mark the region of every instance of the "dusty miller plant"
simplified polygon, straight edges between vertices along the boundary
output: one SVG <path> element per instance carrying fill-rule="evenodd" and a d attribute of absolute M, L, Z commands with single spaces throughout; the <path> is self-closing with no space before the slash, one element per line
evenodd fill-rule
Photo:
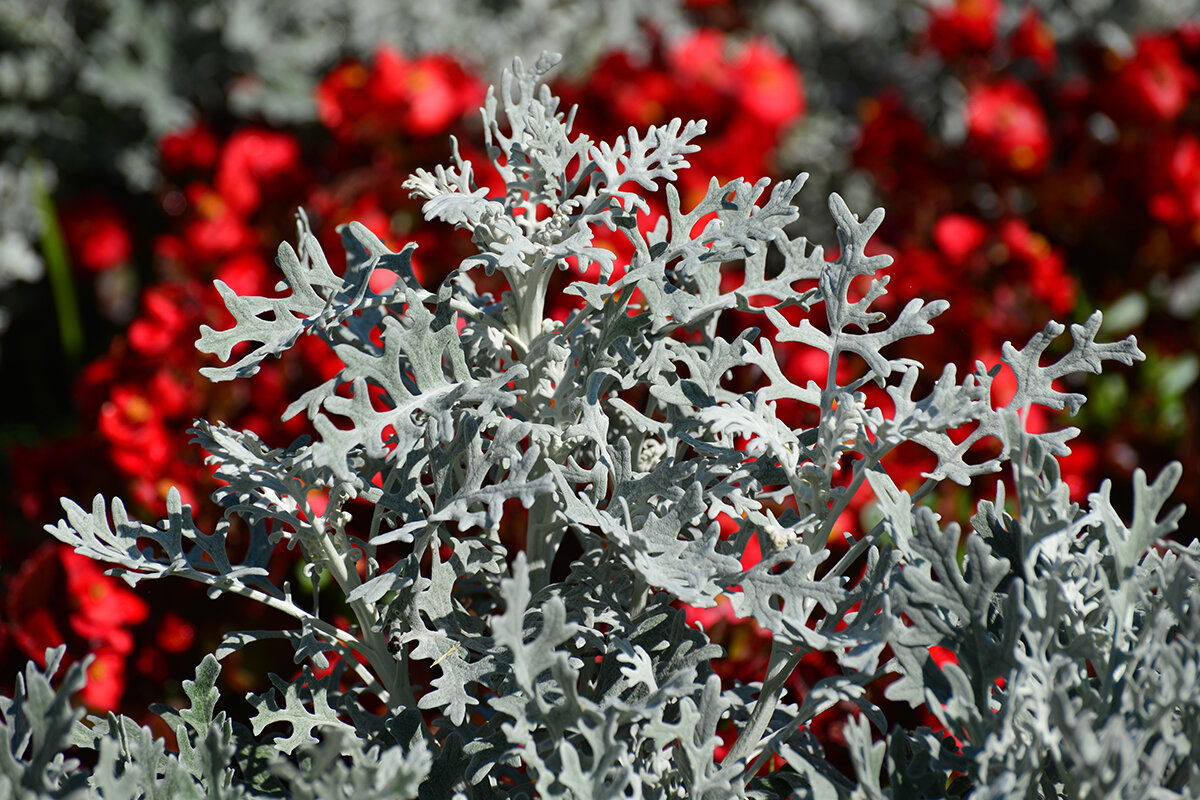
<path fill-rule="evenodd" d="M 713 183 L 689 211 L 671 184 L 705 125 L 677 121 L 604 144 L 577 134 L 541 80 L 556 60 L 545 55 L 529 70 L 517 62 L 484 107 L 486 150 L 506 186 L 500 196 L 478 186 L 468 160 L 410 178 L 428 219 L 468 229 L 477 251 L 432 292 L 414 279 L 411 245 L 394 254 L 359 223 L 342 229 L 348 267 L 337 276 L 300 215 L 298 245 L 278 249 L 284 279 L 275 297 L 241 297 L 217 283 L 236 324 L 228 330 L 203 329 L 198 346 L 229 364 L 206 372 L 214 381 L 244 377 L 306 335 L 322 337 L 346 365 L 336 377 L 301 396 L 286 413 L 309 415 L 317 435 L 277 449 L 219 422 L 198 421 L 194 433 L 224 484 L 214 495 L 226 513 L 213 532 L 201 531 L 173 491 L 167 520 L 148 526 L 98 496 L 89 510 L 65 500 L 66 519 L 47 530 L 131 583 L 174 575 L 262 602 L 296 620 L 289 630 L 232 633 L 184 685 L 190 707 L 155 709 L 178 735 L 178 754 L 128 717 L 86 718 L 68 700 L 85 682 L 82 663 L 51 684 L 63 651 L 19 677 L 15 698 L 0 700 L 0 789 L 32 796 L 554 798 L 1176 797 L 1200 793 L 1193 751 L 1199 744 L 1197 546 L 1162 543 L 1181 513 L 1162 509 L 1180 473 L 1172 467 L 1152 483 L 1136 473 L 1132 524 L 1114 512 L 1107 482 L 1082 509 L 1071 502 L 1055 461 L 1076 431 L 1025 432 L 1022 413 L 1034 404 L 1075 411 L 1085 398 L 1056 389 L 1060 377 L 1142 357 L 1134 341 L 1098 343 L 1099 314 L 1071 328 L 1072 347 L 1058 358 L 1045 353 L 1063 327 L 1053 323 L 1024 347 L 1003 348 L 1019 388 L 1005 407 L 993 407 L 993 370 L 945 371 L 916 395 L 921 363 L 885 354 L 898 341 L 927 333 L 946 303 L 912 301 L 891 321 L 870 307 L 886 293 L 888 257 L 864 252 L 883 211 L 858 219 L 836 195 L 829 200 L 841 246 L 836 260 L 784 230 L 798 217 L 793 201 L 804 180 Z M 720 596 L 773 635 L 769 664 L 760 682 L 726 687 L 711 668 L 722 652 L 679 606 L 712 607 Z M 220 658 L 262 639 L 285 640 L 302 669 L 250 699 L 256 714 L 243 723 L 218 710 Z M 980 504 L 966 535 L 920 502 L 943 480 L 965 483 L 1009 465 L 1016 492 Z M 307 602 L 268 578 L 273 550 L 297 548 L 311 574 L 330 575 L 345 604 Z M 855 779 L 834 770 L 808 724 L 842 700 L 863 711 L 847 728 Z M 868 483 L 883 519 L 835 559 L 828 548 L 838 516 Z M 928 706 L 945 730 L 891 726 L 865 688 L 888 673 L 890 697 Z M 904 441 L 923 445 L 938 461 L 916 493 L 899 490 L 882 460 Z M 546 317 L 546 293 L 554 271 L 597 264 L 603 278 L 569 285 L 580 306 L 564 323 Z M 794 382 L 777 361 L 773 340 L 817 348 L 830 365 L 824 381 Z M 840 667 L 793 704 L 782 688 L 802 657 L 817 650 L 834 654 Z M 518 503 L 526 508 L 523 550 L 502 543 L 501 521 Z M 661 187 L 669 213 L 651 233 L 640 231 L 636 216 Z M 623 234 L 633 254 L 622 266 L 593 236 L 602 227 Z M 781 399 L 812 408 L 816 424 L 794 428 L 775 412 Z M 763 324 L 725 339 L 718 325 L 731 312 L 757 315 Z M 892 409 L 873 408 L 861 390 L 870 381 L 886 388 Z M 507 285 L 499 298 L 475 290 L 481 271 Z M 970 445 L 989 436 L 1002 443 L 996 456 L 976 459 Z M 849 357 L 866 368 L 843 386 L 837 365 Z M 380 293 L 369 282 L 377 267 L 400 277 Z M 738 731 L 728 752 L 716 758 L 722 723 Z M 746 570 L 739 560 L 753 538 L 764 558 Z M 958 664 L 936 665 L 933 645 L 952 651 Z M 313 487 L 330 497 L 320 514 L 307 501 Z M 226 548 L 236 520 L 250 541 Z M 95 751 L 85 770 L 69 746 Z M 737 521 L 736 533 L 721 535 L 720 514 Z M 763 770 L 774 753 L 786 766 Z"/>

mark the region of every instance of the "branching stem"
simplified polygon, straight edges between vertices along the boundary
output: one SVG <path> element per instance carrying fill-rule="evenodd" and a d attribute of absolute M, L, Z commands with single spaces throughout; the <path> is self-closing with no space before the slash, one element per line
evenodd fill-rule
<path fill-rule="evenodd" d="M 732 764 L 743 758 L 749 758 L 761 741 L 777 706 L 786 681 L 805 655 L 804 649 L 782 643 L 777 636 L 773 641 L 766 674 L 749 720 L 724 758 L 722 764 Z"/>

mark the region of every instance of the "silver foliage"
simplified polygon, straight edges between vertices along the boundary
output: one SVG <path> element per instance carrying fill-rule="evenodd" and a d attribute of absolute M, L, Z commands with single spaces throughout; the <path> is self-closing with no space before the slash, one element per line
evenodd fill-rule
<path fill-rule="evenodd" d="M 295 681 L 273 676 L 247 728 L 215 712 L 217 660 L 206 659 L 188 690 L 193 711 L 164 714 L 182 740 L 176 757 L 131 722 L 90 719 L 74 739 L 98 750 L 98 768 L 89 775 L 14 747 L 0 752 L 12 780 L 56 781 L 110 797 L 170 781 L 174 792 L 267 796 L 343 797 L 351 783 L 362 796 L 707 798 L 964 796 L 1172 796 L 1197 790 L 1196 586 L 1198 546 L 1162 545 L 1181 513 L 1162 510 L 1179 471 L 1135 484 L 1133 523 L 1122 522 L 1105 483 L 1083 510 L 1071 502 L 1056 465 L 1074 432 L 1027 433 L 1020 422 L 1032 405 L 1074 411 L 1083 398 L 1056 391 L 1055 378 L 1142 358 L 1135 342 L 1096 343 L 1100 315 L 1072 328 L 1073 347 L 1042 365 L 1057 324 L 1003 357 L 1019 378 L 1015 398 L 996 409 L 983 365 L 961 380 L 948 368 L 918 395 L 922 365 L 892 347 L 928 332 L 946 303 L 913 301 L 890 320 L 872 306 L 887 292 L 889 258 L 865 255 L 883 211 L 860 218 L 835 194 L 829 204 L 842 246 L 836 259 L 786 233 L 803 180 L 715 183 L 689 212 L 671 185 L 704 125 L 679 121 L 600 144 L 580 135 L 541 81 L 556 59 L 544 55 L 529 69 L 517 60 L 485 105 L 487 151 L 507 185 L 496 197 L 477 185 L 467 160 L 410 179 L 428 218 L 467 229 L 477 250 L 435 291 L 418 285 L 407 251 L 393 254 L 359 225 L 343 228 L 348 268 L 337 276 L 301 219 L 299 247 L 280 247 L 281 297 L 239 297 L 223 289 L 235 327 L 203 331 L 198 346 L 228 361 L 237 346 L 251 346 L 234 364 L 208 372 L 215 381 L 241 377 L 308 334 L 330 345 L 345 367 L 288 409 L 309 416 L 316 434 L 280 449 L 219 423 L 198 422 L 195 433 L 224 485 L 215 493 L 226 517 L 206 534 L 173 492 L 167 521 L 147 526 L 98 496 L 89 510 L 65 500 L 66 519 L 47 530 L 132 582 L 175 575 L 257 600 L 294 618 L 293 630 L 231 635 L 220 655 L 262 639 L 287 640 L 304 666 Z M 687 625 L 680 603 L 710 608 L 722 597 L 773 637 L 763 679 L 725 688 L 711 666 L 722 654 L 704 631 Z M 943 480 L 964 482 L 1007 465 L 1013 470 L 1015 512 L 999 496 L 980 505 L 960 553 L 961 529 L 920 503 Z M 350 628 L 269 578 L 272 549 L 286 544 L 339 589 Z M 834 770 L 809 728 L 818 714 L 844 701 L 863 712 L 847 729 L 858 785 Z M 928 706 L 946 732 L 892 727 L 866 687 L 891 672 L 890 698 Z M 885 456 L 910 440 L 937 456 L 924 486 L 910 496 L 887 475 Z M 884 519 L 832 560 L 838 516 L 869 486 Z M 568 285 L 579 306 L 563 322 L 546 316 L 550 277 L 598 261 L 604 278 Z M 824 378 L 795 384 L 776 355 L 776 344 L 814 348 L 830 366 Z M 794 699 L 783 688 L 803 657 L 831 653 L 840 669 Z M 966 427 L 1000 442 L 1000 455 L 974 464 L 949 432 Z M 594 243 L 600 225 L 629 241 L 628 264 Z M 651 232 L 637 224 L 657 190 L 667 213 Z M 500 300 L 477 291 L 472 274 L 481 270 L 507 286 Z M 250 530 L 250 546 L 231 555 L 226 536 L 236 519 Z M 784 399 L 812 408 L 814 423 L 798 424 L 778 411 Z M 764 324 L 724 336 L 730 314 L 756 316 Z M 369 289 L 377 266 L 400 275 L 382 294 Z M 18 741 L 23 724 L 4 702 L 6 741 Z M 518 504 L 525 508 L 518 547 L 505 523 Z M 872 405 L 869 384 L 891 395 L 891 412 Z M 745 570 L 740 560 L 753 539 L 764 558 Z M 715 757 L 724 725 L 737 732 L 727 753 Z M 953 652 L 957 664 L 935 665 L 932 646 Z M 320 514 L 307 499 L 314 488 L 329 496 Z M 42 703 L 35 718 L 70 719 Z M 787 767 L 758 775 L 774 753 Z M 380 699 L 384 710 L 369 714 L 363 695 Z M 721 515 L 737 524 L 723 537 Z"/>

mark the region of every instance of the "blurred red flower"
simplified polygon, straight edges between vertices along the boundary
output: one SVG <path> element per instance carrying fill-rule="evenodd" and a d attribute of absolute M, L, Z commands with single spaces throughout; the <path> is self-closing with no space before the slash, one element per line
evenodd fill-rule
<path fill-rule="evenodd" d="M 165 235 L 156 242 L 156 252 L 161 257 L 167 258 L 178 257 L 187 262 L 217 260 L 226 257 L 239 250 L 256 247 L 259 243 L 254 231 L 247 225 L 244 214 L 238 212 L 216 191 L 205 185 L 197 183 L 188 186 L 185 192 L 189 206 L 194 211 L 184 223 L 181 236 Z"/>
<path fill-rule="evenodd" d="M 371 144 L 402 134 L 426 136 L 442 133 L 467 113 L 479 107 L 484 95 L 484 85 L 451 57 L 440 55 L 429 55 L 410 60 L 394 48 L 382 47 L 376 52 L 370 70 L 358 61 L 346 62 L 333 70 L 316 89 L 317 112 L 323 124 L 340 140 Z"/>
<path fill-rule="evenodd" d="M 5 611 L 14 642 L 29 657 L 44 665 L 45 649 L 67 643 L 70 635 L 70 653 L 91 652 L 95 657 L 88 670 L 88 685 L 80 695 L 83 702 L 92 709 L 103 711 L 116 709 L 125 690 L 125 660 L 134 650 L 132 627 L 144 621 L 150 612 L 147 603 L 118 580 L 104 575 L 102 565 L 58 543 L 47 542 L 27 558 L 21 569 L 8 584 Z"/>
<path fill-rule="evenodd" d="M 55 617 L 62 613 L 64 597 L 55 597 L 55 589 L 61 574 L 61 564 L 59 559 L 60 545 L 47 542 L 25 558 L 20 569 L 6 586 L 5 611 L 13 641 L 26 656 L 43 666 L 45 650 L 63 643 L 64 636 Z"/>
<path fill-rule="evenodd" d="M 950 213 L 942 216 L 935 222 L 932 231 L 933 242 L 953 265 L 961 265 L 989 239 L 989 230 L 986 224 L 977 218 L 966 214 Z"/>
<path fill-rule="evenodd" d="M 246 215 L 256 210 L 261 202 L 262 189 L 275 183 L 297 171 L 299 167 L 299 143 L 291 134 L 256 128 L 248 128 L 234 132 L 224 144 L 219 154 L 214 186 L 220 197 L 235 213 Z"/>
<path fill-rule="evenodd" d="M 1066 272 L 1062 255 L 1054 250 L 1045 236 L 1031 230 L 1023 219 L 1008 219 L 1001 222 L 998 227 L 999 240 L 1004 244 L 1012 262 L 1027 269 L 1027 281 L 1033 295 L 1048 306 L 1054 314 L 1065 314 L 1070 312 L 1074 306 L 1076 290 L 1075 280 Z"/>
<path fill-rule="evenodd" d="M 131 323 L 128 333 L 129 344 L 138 354 L 154 357 L 162 356 L 183 345 L 190 345 L 195 337 L 194 313 L 185 308 L 180 285 L 164 284 L 150 287 L 143 293 L 141 314 Z"/>
<path fill-rule="evenodd" d="M 1153 217 L 1170 226 L 1194 228 L 1196 241 L 1200 242 L 1200 205 L 1200 138 L 1193 134 L 1189 133 L 1172 139 L 1162 140 L 1156 143 L 1151 160 L 1154 166 L 1149 170 L 1151 191 L 1148 209 Z"/>
<path fill-rule="evenodd" d="M 195 636 L 195 629 L 192 624 L 174 612 L 168 611 L 163 617 L 156 639 L 157 644 L 164 650 L 171 653 L 180 653 L 186 651 L 193 643 Z"/>
<path fill-rule="evenodd" d="M 71 610 L 68 619 L 72 629 L 94 646 L 102 646 L 121 655 L 126 655 L 132 651 L 133 637 L 127 628 L 145 621 L 149 610 L 145 601 L 118 581 L 105 576 L 101 563 L 62 547 L 57 553 L 66 575 L 66 589 Z"/>
<path fill-rule="evenodd" d="M 945 60 L 954 60 L 965 56 L 985 54 L 994 47 L 996 40 L 997 24 L 1001 10 L 999 0 L 956 0 L 951 3 L 936 7 L 931 12 L 926 34 L 929 43 Z"/>
<path fill-rule="evenodd" d="M 990 164 L 1005 171 L 1025 174 L 1038 172 L 1044 167 L 1050 151 L 1051 145 L 1046 116 L 1035 95 L 1025 84 L 1010 78 L 1003 78 L 993 83 L 977 85 L 971 90 L 966 103 L 966 118 L 968 142 Z"/>
<path fill-rule="evenodd" d="M 765 39 L 736 40 L 722 31 L 703 29 L 666 44 L 658 43 L 648 57 L 618 51 L 605 57 L 582 84 L 555 87 L 565 106 L 578 105 L 577 127 L 597 139 L 611 140 L 626 135 L 629 126 L 663 125 L 675 118 L 707 121 L 703 149 L 689 156 L 691 168 L 679 174 L 679 189 L 685 207 L 698 201 L 706 190 L 710 175 L 723 182 L 740 177 L 755 179 L 773 170 L 772 158 L 787 127 L 797 124 L 805 111 L 804 83 L 795 65 Z M 661 209 L 657 209 L 643 221 L 652 226 Z"/>
<path fill-rule="evenodd" d="M 167 462 L 171 459 L 172 449 L 167 430 L 157 406 L 135 386 L 117 386 L 112 389 L 111 398 L 101 407 L 98 420 L 98 429 L 109 445 L 109 451 L 114 465 L 127 475 L 156 479 L 164 473 Z"/>
<path fill-rule="evenodd" d="M 97 711 L 117 710 L 126 685 L 125 676 L 125 656 L 109 648 L 100 648 L 93 653 L 94 659 L 87 669 L 87 684 L 80 692 L 79 697 L 86 706 Z"/>
<path fill-rule="evenodd" d="M 166 134 L 159 142 L 159 152 L 164 171 L 176 173 L 191 170 L 209 170 L 215 164 L 218 151 L 218 144 L 215 136 L 206 126 L 198 124 L 186 129 Z"/>
<path fill-rule="evenodd" d="M 1034 8 L 1027 8 L 1022 14 L 1020 21 L 1010 36 L 1008 43 L 1009 54 L 1015 59 L 1026 58 L 1033 62 L 1045 73 L 1052 73 L 1057 65 L 1057 53 L 1056 40 L 1053 30 L 1042 18 Z"/>
<path fill-rule="evenodd" d="M 60 216 L 63 233 L 76 265 L 89 272 L 101 272 L 118 266 L 130 258 L 132 251 L 132 243 L 127 219 L 114 200 L 97 192 L 87 194 L 61 209 Z"/>
<path fill-rule="evenodd" d="M 1178 117 L 1188 103 L 1190 92 L 1197 87 L 1197 75 L 1182 60 L 1177 42 L 1168 35 L 1144 35 L 1138 38 L 1134 54 L 1122 64 L 1113 77 L 1110 96 L 1113 116 L 1135 121 L 1168 122 Z"/>
<path fill-rule="evenodd" d="M 254 250 L 246 250 L 234 254 L 222 262 L 214 274 L 214 278 L 223 282 L 240 296 L 265 296 L 273 289 L 274 281 L 272 281 L 274 267 L 267 260 L 261 252 Z"/>
<path fill-rule="evenodd" d="M 738 95 L 741 104 L 756 118 L 781 127 L 797 122 L 804 113 L 806 104 L 801 76 L 790 60 L 769 43 L 763 40 L 752 40 L 743 47 L 734 63 L 742 74 L 742 88 Z"/>

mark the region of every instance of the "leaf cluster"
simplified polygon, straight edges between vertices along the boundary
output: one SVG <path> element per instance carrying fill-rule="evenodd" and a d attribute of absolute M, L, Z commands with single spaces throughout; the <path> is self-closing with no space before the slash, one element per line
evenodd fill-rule
<path fill-rule="evenodd" d="M 1049 361 L 1044 354 L 1063 328 L 1053 323 L 1024 347 L 1005 346 L 1002 360 L 1017 375 L 1017 394 L 1001 407 L 992 396 L 993 369 L 920 381 L 923 364 L 895 354 L 894 344 L 928 333 L 946 302 L 911 301 L 890 321 L 874 304 L 887 293 L 889 257 L 867 254 L 884 212 L 859 219 L 836 194 L 829 204 L 841 246 L 836 259 L 790 232 L 804 175 L 776 184 L 714 181 L 688 211 L 672 184 L 704 126 L 676 121 L 599 144 L 578 133 L 542 81 L 557 59 L 545 55 L 529 68 L 517 61 L 484 106 L 485 146 L 505 190 L 480 187 L 468 159 L 409 179 L 429 219 L 467 229 L 477 250 L 432 291 L 414 278 L 410 247 L 392 253 L 361 224 L 342 228 L 348 266 L 337 275 L 300 215 L 298 243 L 278 250 L 283 279 L 274 297 L 241 297 L 217 283 L 236 324 L 228 330 L 203 329 L 197 347 L 233 363 L 207 372 L 214 381 L 244 377 L 306 335 L 328 343 L 345 367 L 287 409 L 309 417 L 316 435 L 273 449 L 253 433 L 199 420 L 194 432 L 223 486 L 214 494 L 226 515 L 211 533 L 199 530 L 175 493 L 157 526 L 130 519 L 119 501 L 72 504 L 51 533 L 132 583 L 174 575 L 256 600 L 295 619 L 293 629 L 232 633 L 186 687 L 192 708 L 161 712 L 181 742 L 176 755 L 128 719 L 78 721 L 64 699 L 83 679 L 75 668 L 55 696 L 46 673 L 30 669 L 17 699 L 5 701 L 5 780 L 40 794 L 276 796 L 770 798 L 774 797 L 1109 796 L 1197 792 L 1195 577 L 1200 548 L 1158 545 L 1180 516 L 1163 508 L 1179 470 L 1137 484 L 1131 526 L 1114 512 L 1106 483 L 1083 510 L 1071 502 L 1056 466 L 1075 430 L 1030 434 L 1021 423 L 1031 405 L 1075 411 L 1084 398 L 1057 390 L 1056 379 L 1143 357 L 1135 342 L 1097 343 L 1100 314 L 1071 327 L 1072 348 Z M 262 639 L 286 640 L 301 671 L 251 699 L 256 715 L 243 725 L 216 711 L 218 658 Z M 685 607 L 711 608 L 722 598 L 773 638 L 763 679 L 725 686 L 712 668 L 723 653 L 704 630 L 687 625 Z M 963 483 L 1010 466 L 1016 497 L 982 502 L 966 537 L 920 502 L 945 480 Z M 847 728 L 857 780 L 835 770 L 811 729 L 815 717 L 840 703 L 862 712 Z M 268 568 L 284 546 L 298 552 L 309 574 L 330 576 L 338 601 L 300 598 Z M 937 458 L 917 492 L 900 490 L 884 458 L 911 442 Z M 869 689 L 886 679 L 890 698 L 928 707 L 942 730 L 892 726 Z M 546 312 L 552 276 L 597 264 L 602 278 L 569 283 L 578 306 L 563 320 Z M 799 698 L 786 693 L 787 677 L 812 653 L 830 654 L 839 666 Z M 859 537 L 836 528 L 858 492 L 871 490 L 883 519 Z M 813 348 L 829 366 L 822 381 L 790 374 L 775 346 Z M 89 775 L 61 756 L 68 742 L 96 750 L 99 764 Z M 975 461 L 971 445 L 987 437 L 999 441 L 999 455 Z M 480 271 L 505 285 L 499 298 L 476 288 Z M 600 233 L 623 237 L 627 258 L 600 244 Z M 782 411 L 781 400 L 810 410 L 805 423 Z M 398 277 L 378 292 L 370 279 L 381 268 Z M 949 650 L 957 663 L 938 667 L 930 648 Z M 763 559 L 744 567 L 752 542 Z"/>

